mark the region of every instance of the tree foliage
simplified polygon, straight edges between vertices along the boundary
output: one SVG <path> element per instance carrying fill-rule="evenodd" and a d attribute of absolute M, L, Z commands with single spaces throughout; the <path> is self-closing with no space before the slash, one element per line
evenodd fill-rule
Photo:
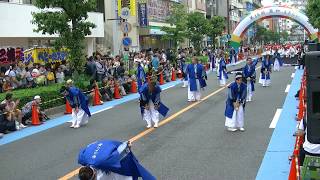
<path fill-rule="evenodd" d="M 199 12 L 192 12 L 194 13 L 190 13 L 187 18 L 187 32 L 188 38 L 192 43 L 196 51 L 199 53 L 201 49 L 201 45 L 202 41 L 207 33 L 208 28 L 208 24 L 209 24 L 207 20 L 203 14 Z"/>
<path fill-rule="evenodd" d="M 208 20 L 208 25 L 207 34 L 211 39 L 212 37 L 213 44 L 214 44 L 216 37 L 220 36 L 223 32 L 226 26 L 226 23 L 224 18 L 220 16 L 213 16 L 212 18 Z"/>
<path fill-rule="evenodd" d="M 309 21 L 315 28 L 316 28 L 320 29 L 320 0 L 309 0 L 307 1 L 306 12 L 307 17 L 308 15 Z"/>
<path fill-rule="evenodd" d="M 55 48 L 58 49 L 64 47 L 68 49 L 68 57 L 70 66 L 74 72 L 79 73 L 83 72 L 84 68 L 85 61 L 84 54 L 84 41 L 86 36 L 91 34 L 91 29 L 96 26 L 92 23 L 87 21 L 88 16 L 88 12 L 93 11 L 96 7 L 95 0 L 36 0 L 35 3 L 36 6 L 42 10 L 38 13 L 33 13 L 33 19 L 32 23 L 37 24 L 36 32 L 40 32 L 43 34 L 47 33 L 51 35 L 56 34 L 60 36 L 55 40 Z M 58 8 L 56 9 L 47 9 L 49 8 Z"/>
<path fill-rule="evenodd" d="M 164 40 L 172 40 L 174 44 L 175 49 L 176 48 L 181 44 L 179 43 L 183 42 L 186 37 L 186 33 L 187 17 L 187 8 L 182 4 L 173 4 L 173 5 L 170 11 L 170 15 L 166 21 L 169 25 L 170 23 L 170 27 L 163 26 L 161 29 L 163 31 L 167 33 L 162 36 L 163 41 Z"/>

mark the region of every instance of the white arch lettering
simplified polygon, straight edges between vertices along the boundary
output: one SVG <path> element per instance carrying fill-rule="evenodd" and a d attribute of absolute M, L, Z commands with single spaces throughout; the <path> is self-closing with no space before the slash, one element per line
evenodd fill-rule
<path fill-rule="evenodd" d="M 243 32 L 254 22 L 260 19 L 271 17 L 281 17 L 295 20 L 296 21 L 306 29 L 311 39 L 317 41 L 319 40 L 318 35 L 318 30 L 313 27 L 309 22 L 308 17 L 297 9 L 285 6 L 266 6 L 268 7 L 263 7 L 254 11 L 249 15 L 242 20 L 235 29 L 231 37 L 231 43 L 230 45 L 236 49 L 240 46 L 241 38 Z"/>

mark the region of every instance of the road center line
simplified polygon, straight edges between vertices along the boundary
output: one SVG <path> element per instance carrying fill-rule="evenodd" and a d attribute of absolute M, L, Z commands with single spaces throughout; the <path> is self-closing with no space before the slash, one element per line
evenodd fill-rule
<path fill-rule="evenodd" d="M 282 110 L 283 109 L 279 108 L 276 110 L 276 112 L 271 123 L 269 127 L 270 128 L 274 129 L 276 126 L 281 114 Z"/>
<path fill-rule="evenodd" d="M 232 83 L 230 83 L 223 87 L 222 87 L 208 95 L 203 98 L 199 101 L 195 102 L 184 108 L 174 114 L 163 120 L 159 122 L 159 127 L 163 126 L 168 123 L 175 119 L 177 117 L 194 107 L 198 105 L 206 100 L 211 97 L 217 94 L 223 90 L 231 84 Z M 132 143 L 138 140 L 156 130 L 158 128 L 150 128 L 141 132 L 127 141 L 130 141 Z M 61 177 L 57 180 L 68 180 L 72 178 L 78 174 L 80 168 L 78 168 L 70 172 L 62 177 Z M 257 70 L 261 68 L 261 66 L 260 66 L 255 69 Z"/>

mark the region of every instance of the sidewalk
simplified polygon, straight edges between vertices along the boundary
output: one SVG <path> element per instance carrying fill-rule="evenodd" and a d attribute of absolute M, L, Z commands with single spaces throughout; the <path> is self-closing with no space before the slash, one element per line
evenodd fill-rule
<path fill-rule="evenodd" d="M 300 87 L 301 78 L 303 74 L 303 70 L 296 70 L 295 75 L 292 81 L 290 89 L 285 100 L 281 114 L 278 122 L 274 130 L 270 141 L 262 162 L 256 177 L 256 180 L 268 180 L 273 179 L 277 180 L 288 179 L 290 168 L 290 163 L 288 159 L 290 155 L 291 156 L 294 149 L 295 139 L 293 135 L 296 129 L 297 122 L 295 118 L 297 112 L 297 108 L 298 102 L 294 97 L 296 93 Z"/>

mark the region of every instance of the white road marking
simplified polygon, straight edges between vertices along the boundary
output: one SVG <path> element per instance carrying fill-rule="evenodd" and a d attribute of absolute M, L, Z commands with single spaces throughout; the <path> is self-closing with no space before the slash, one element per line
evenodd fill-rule
<path fill-rule="evenodd" d="M 175 86 L 176 85 L 173 85 L 169 86 L 165 88 L 161 89 L 163 90 L 166 90 Z"/>
<path fill-rule="evenodd" d="M 295 74 L 296 73 L 292 73 L 291 76 L 291 78 L 294 78 Z"/>
<path fill-rule="evenodd" d="M 269 128 L 275 128 L 276 126 L 282 111 L 281 107 L 280 109 L 279 107 L 276 111 L 276 112 L 270 125 Z"/>
<path fill-rule="evenodd" d="M 287 85 L 286 90 L 285 88 L 285 93 L 288 93 L 290 89 L 291 85 Z"/>
<path fill-rule="evenodd" d="M 92 113 L 92 115 L 95 114 L 108 110 L 113 108 L 115 106 L 111 106 L 109 107 L 108 107 L 104 109 L 102 109 L 98 111 Z"/>

